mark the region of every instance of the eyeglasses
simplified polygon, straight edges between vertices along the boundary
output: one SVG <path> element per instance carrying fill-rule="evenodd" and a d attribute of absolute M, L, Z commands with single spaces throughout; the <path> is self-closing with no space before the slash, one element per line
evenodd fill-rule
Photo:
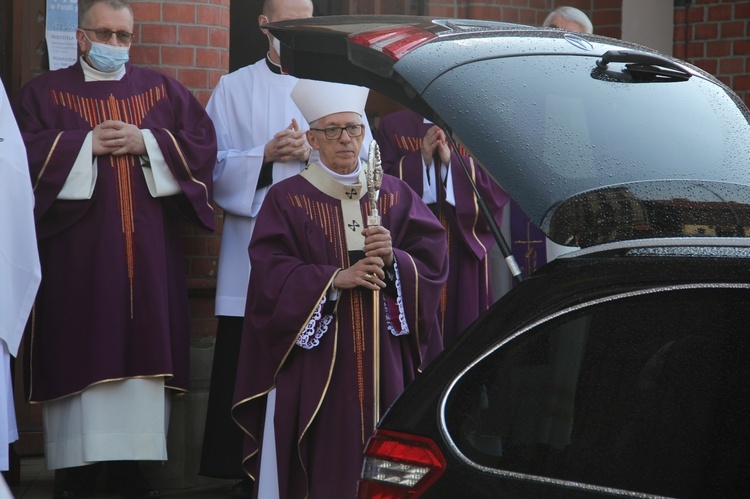
<path fill-rule="evenodd" d="M 364 128 L 364 124 L 360 124 L 356 125 L 350 125 L 343 127 L 331 127 L 323 129 L 313 128 L 309 130 L 320 131 L 324 132 L 325 138 L 328 140 L 338 140 L 341 136 L 343 131 L 346 130 L 348 137 L 358 137 L 362 135 Z"/>
<path fill-rule="evenodd" d="M 108 42 L 111 38 L 115 33 L 118 41 L 123 44 L 127 44 L 131 42 L 133 38 L 134 34 L 124 31 L 114 31 L 106 29 L 97 29 L 79 28 L 84 31 L 93 32 L 97 41 L 102 42 Z"/>

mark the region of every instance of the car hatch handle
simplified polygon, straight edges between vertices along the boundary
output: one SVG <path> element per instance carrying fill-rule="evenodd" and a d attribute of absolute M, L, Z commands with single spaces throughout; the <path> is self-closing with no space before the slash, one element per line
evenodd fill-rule
<path fill-rule="evenodd" d="M 611 62 L 625 63 L 629 71 L 654 74 L 678 79 L 687 80 L 692 76 L 692 72 L 686 67 L 660 55 L 631 50 L 611 50 L 604 53 L 600 59 L 596 61 L 597 68 L 606 69 Z"/>

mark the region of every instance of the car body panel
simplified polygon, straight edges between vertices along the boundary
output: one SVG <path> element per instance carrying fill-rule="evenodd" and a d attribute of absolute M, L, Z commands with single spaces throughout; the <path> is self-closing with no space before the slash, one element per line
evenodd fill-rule
<path fill-rule="evenodd" d="M 750 470 L 750 387 L 750 167 L 750 112 L 730 89 L 702 70 L 644 47 L 604 37 L 495 22 L 396 16 L 336 16 L 270 24 L 266 27 L 282 42 L 281 64 L 297 77 L 364 85 L 409 107 L 443 127 L 480 162 L 553 242 L 578 248 L 546 264 L 495 303 L 418 377 L 380 419 L 378 430 L 428 439 L 437 445 L 446 463 L 422 497 L 691 497 L 747 495 Z"/>
<path fill-rule="evenodd" d="M 453 132 L 461 144 L 470 151 L 532 219 L 557 244 L 580 246 L 637 238 L 676 236 L 703 236 L 730 237 L 747 235 L 745 225 L 727 231 L 726 218 L 699 224 L 708 204 L 732 201 L 739 218 L 744 218 L 750 206 L 750 140 L 750 116 L 746 108 L 727 87 L 698 69 L 641 46 L 598 36 L 484 21 L 432 20 L 417 17 L 337 16 L 272 24 L 267 28 L 282 41 L 282 64 L 296 76 L 340 81 L 367 86 L 404 103 Z M 393 26 L 411 25 L 433 36 L 396 62 L 374 48 L 353 42 L 352 38 Z M 684 78 L 642 76 L 632 64 L 611 61 L 605 68 L 597 64 L 605 53 L 631 51 L 653 57 L 666 76 L 672 66 L 685 73 Z M 581 222 L 570 220 L 584 210 L 600 217 L 613 207 L 601 203 L 614 192 L 617 205 L 626 197 L 631 208 L 602 221 L 603 227 L 594 234 L 579 234 Z M 671 217 L 678 211 L 683 221 L 678 229 L 662 230 L 658 213 L 642 205 L 659 205 Z"/>

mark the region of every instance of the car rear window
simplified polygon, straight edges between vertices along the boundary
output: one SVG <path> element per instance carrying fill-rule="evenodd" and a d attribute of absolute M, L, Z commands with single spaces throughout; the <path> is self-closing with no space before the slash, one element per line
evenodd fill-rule
<path fill-rule="evenodd" d="M 621 81 L 604 76 L 596 67 L 597 58 L 587 53 L 581 55 L 539 54 L 474 60 L 455 67 L 436 78 L 425 90 L 424 99 L 446 120 L 462 143 L 518 202 L 535 223 L 544 228 L 544 219 L 555 206 L 574 195 L 607 186 L 666 180 L 701 180 L 742 185 L 744 200 L 750 183 L 750 125 L 745 109 L 727 89 L 696 74 L 685 81 Z M 693 191 L 698 197 L 692 200 L 689 189 L 678 193 L 682 201 L 706 202 L 705 191 Z M 609 74 L 627 74 L 624 64 L 609 64 Z M 664 201 L 671 201 L 673 193 L 664 185 Z M 565 244 L 566 234 L 558 234 L 554 242 Z M 718 194 L 711 200 L 722 201 Z M 483 43 L 502 43 L 496 40 Z"/>
<path fill-rule="evenodd" d="M 627 294 L 611 300 L 590 304 L 533 327 L 501 345 L 462 375 L 448 393 L 444 418 L 448 434 L 460 455 L 470 464 L 499 474 L 508 473 L 526 480 L 559 480 L 572 487 L 584 484 L 656 495 L 683 497 L 738 497 L 745 488 L 750 471 L 750 309 L 750 289 L 712 287 L 693 289 L 668 289 L 642 294 Z"/>

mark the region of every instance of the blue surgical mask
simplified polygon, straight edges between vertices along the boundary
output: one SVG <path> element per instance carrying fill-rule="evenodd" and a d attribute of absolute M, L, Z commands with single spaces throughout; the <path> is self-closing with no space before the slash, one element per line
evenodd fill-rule
<path fill-rule="evenodd" d="M 88 53 L 88 57 L 90 62 L 94 68 L 102 72 L 109 73 L 118 72 L 129 59 L 129 47 L 123 46 L 117 46 L 91 41 L 91 48 Z"/>

